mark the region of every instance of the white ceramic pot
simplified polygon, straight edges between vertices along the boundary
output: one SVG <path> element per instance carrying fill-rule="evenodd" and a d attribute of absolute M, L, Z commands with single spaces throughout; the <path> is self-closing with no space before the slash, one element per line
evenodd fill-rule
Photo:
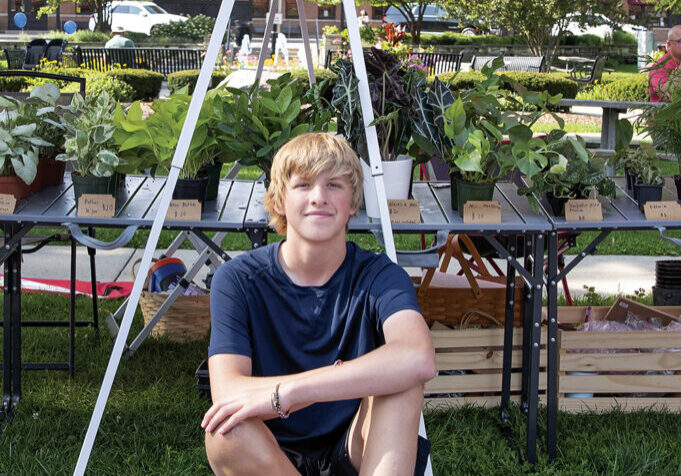
<path fill-rule="evenodd" d="M 413 158 L 406 155 L 399 155 L 396 161 L 382 161 L 384 183 L 387 199 L 408 199 L 409 193 L 409 189 Z M 364 198 L 366 207 L 367 215 L 372 218 L 379 218 L 380 216 L 374 178 L 371 173 L 371 169 L 364 160 L 360 160 L 363 168 L 364 180 Z"/>

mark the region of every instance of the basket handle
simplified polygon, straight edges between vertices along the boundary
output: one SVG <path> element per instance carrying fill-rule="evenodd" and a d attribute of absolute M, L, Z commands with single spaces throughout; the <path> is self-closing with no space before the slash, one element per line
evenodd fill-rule
<path fill-rule="evenodd" d="M 500 321 L 491 315 L 482 311 L 476 310 L 471 310 L 464 314 L 460 323 L 460 329 L 466 329 L 474 317 L 481 317 L 486 319 L 498 327 L 503 327 Z"/>
<path fill-rule="evenodd" d="M 142 259 L 143 258 L 139 258 L 132 264 L 131 269 L 131 274 L 133 282 L 136 280 L 136 276 L 135 267 L 138 266 Z M 148 275 L 144 282 L 143 289 L 146 289 L 148 285 L 149 277 Z M 158 261 L 158 259 L 152 257 L 152 263 L 154 263 Z"/>
<path fill-rule="evenodd" d="M 477 249 L 468 235 L 450 234 L 444 249 L 444 256 L 442 264 L 440 268 L 440 272 L 446 272 L 453 254 L 456 257 L 471 287 L 471 290 L 476 299 L 480 299 L 483 293 L 467 261 L 464 257 L 458 240 L 463 241 L 481 271 L 481 278 L 485 279 L 491 276 L 480 255 Z M 418 295 L 422 297 L 424 296 L 431 282 L 435 272 L 435 268 L 428 268 L 425 276 L 418 290 Z"/>

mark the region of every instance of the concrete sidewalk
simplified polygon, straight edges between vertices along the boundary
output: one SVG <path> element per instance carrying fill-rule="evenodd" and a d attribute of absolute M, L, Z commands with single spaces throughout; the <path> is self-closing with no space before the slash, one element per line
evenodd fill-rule
<path fill-rule="evenodd" d="M 679 259 L 670 257 L 626 256 L 596 256 L 587 256 L 568 276 L 569 289 L 573 295 L 582 295 L 585 291 L 584 286 L 595 288 L 598 294 L 631 294 L 641 288 L 650 293 L 655 281 L 655 261 L 666 259 Z M 21 273 L 24 278 L 69 279 L 70 273 L 70 246 L 48 246 L 33 254 L 25 255 Z M 97 280 L 101 282 L 124 281 L 132 281 L 131 269 L 134 262 L 142 257 L 143 251 L 127 247 L 111 251 L 96 251 L 96 268 Z M 77 280 L 90 281 L 89 259 L 85 248 L 80 245 L 77 249 Z M 174 255 L 182 260 L 188 268 L 193 263 L 198 254 L 193 250 L 180 250 Z M 209 270 L 205 265 L 195 278 L 195 282 L 202 285 L 205 277 Z M 420 268 L 407 268 L 409 274 L 416 275 L 420 273 Z M 450 272 L 456 272 L 458 265 L 453 264 L 450 268 Z M 498 265 L 505 271 L 505 263 L 500 260 Z M 243 252 L 229 252 L 231 257 Z M 568 263 L 574 258 L 569 256 L 565 258 Z M 158 256 L 162 253 L 158 250 L 154 256 Z M 563 287 L 559 285 L 559 294 Z"/>

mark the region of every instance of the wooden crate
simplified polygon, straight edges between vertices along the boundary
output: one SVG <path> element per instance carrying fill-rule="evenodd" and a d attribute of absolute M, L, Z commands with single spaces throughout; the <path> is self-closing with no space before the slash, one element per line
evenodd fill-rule
<path fill-rule="evenodd" d="M 481 329 L 448 329 L 436 322 L 430 330 L 436 352 L 436 363 L 439 375 L 426 384 L 424 392 L 425 396 L 424 408 L 437 408 L 454 407 L 470 404 L 487 407 L 499 405 L 502 376 L 503 344 L 504 328 Z M 512 359 L 511 400 L 518 402 L 520 397 L 521 383 L 520 367 L 522 362 L 522 328 L 514 328 L 514 341 Z M 541 401 L 545 401 L 546 379 L 545 367 L 546 361 L 546 333 L 542 332 L 539 386 Z M 444 375 L 445 371 L 456 371 L 462 374 Z"/>
<path fill-rule="evenodd" d="M 559 375 L 558 379 L 559 407 L 563 411 L 578 412 L 592 410 L 607 411 L 617 407 L 628 412 L 643 408 L 667 409 L 681 412 L 681 331 L 582 332 L 560 330 L 559 335 Z M 584 322 L 586 307 L 560 307 L 558 315 L 562 324 Z M 604 317 L 610 307 L 592 307 L 591 319 L 596 320 Z M 657 307 L 657 309 L 677 316 L 681 314 L 681 307 Z M 584 398 L 569 396 L 569 394 L 593 394 L 593 397 Z M 574 372 L 587 373 L 587 375 L 571 374 Z"/>

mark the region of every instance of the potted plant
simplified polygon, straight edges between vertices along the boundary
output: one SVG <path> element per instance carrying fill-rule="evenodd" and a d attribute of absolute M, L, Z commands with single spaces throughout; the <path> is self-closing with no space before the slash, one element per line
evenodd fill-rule
<path fill-rule="evenodd" d="M 216 104 L 215 109 L 219 109 L 217 125 L 217 134 L 221 150 L 220 161 L 239 161 L 243 165 L 257 165 L 265 174 L 268 185 L 273 157 L 282 145 L 300 134 L 313 131 L 324 132 L 328 130 L 331 116 L 327 108 L 320 108 L 322 99 L 320 92 L 323 84 L 317 83 L 308 89 L 307 83 L 292 77 L 291 73 L 286 73 L 275 79 L 267 80 L 267 88 L 261 88 L 257 82 L 246 91 L 234 88 L 225 88 L 229 94 L 220 97 L 222 103 Z"/>
<path fill-rule="evenodd" d="M 12 194 L 18 199 L 24 198 L 32 192 L 31 186 L 35 181 L 38 169 L 40 147 L 51 147 L 53 144 L 42 139 L 37 133 L 40 127 L 40 101 L 29 98 L 26 102 L 9 97 L 0 97 L 0 155 L 0 193 Z M 40 191 L 36 187 L 34 191 Z"/>
<path fill-rule="evenodd" d="M 30 94 L 29 101 L 35 101 L 37 108 L 37 115 L 39 119 L 36 135 L 51 145 L 47 146 L 41 146 L 39 150 L 39 158 L 36 182 L 39 182 L 38 189 L 63 183 L 65 168 L 65 163 L 55 159 L 56 155 L 62 151 L 65 139 L 64 130 L 59 114 L 64 109 L 56 104 L 61 93 L 57 85 L 52 82 L 34 87 Z"/>
<path fill-rule="evenodd" d="M 632 171 L 636 178 L 633 188 L 633 195 L 638 204 L 640 210 L 643 211 L 644 204 L 649 201 L 660 201 L 662 197 L 662 190 L 664 183 L 664 178 L 661 171 L 654 161 L 656 154 L 648 154 L 644 152 L 636 155 L 632 154 L 632 159 L 628 160 L 628 165 Z"/>
<path fill-rule="evenodd" d="M 565 137 L 565 132 L 561 130 L 555 130 L 548 134 L 549 142 L 547 146 L 549 161 L 543 169 L 534 175 L 527 185 L 518 189 L 518 194 L 527 196 L 533 209 L 539 210 L 539 197 L 546 197 L 554 217 L 563 215 L 565 202 L 571 199 L 583 199 L 595 195 L 614 197 L 616 192 L 616 185 L 611 179 L 607 178 L 605 169 L 606 159 L 597 157 L 586 149 L 584 141 L 581 137 Z"/>
<path fill-rule="evenodd" d="M 548 105 L 558 103 L 561 95 L 551 96 L 546 92 L 530 92 L 516 84 L 518 99 L 500 87 L 501 78 L 494 71 L 503 65 L 502 58 L 496 58 L 490 66 L 482 68 L 486 79 L 475 83 L 474 88 L 461 94 L 447 106 L 451 99 L 443 90 L 445 86 L 438 81 L 434 81 L 432 90 L 417 101 L 414 116 L 414 146 L 411 151 L 432 151 L 450 165 L 450 175 L 452 194 L 452 207 L 463 214 L 463 204 L 469 200 L 492 200 L 495 182 L 517 169 L 529 178 L 547 166 L 550 156 L 558 156 L 560 164 L 566 160 L 549 149 L 549 142 L 540 137 L 534 137 L 531 128 L 538 119 L 549 112 Z M 554 115 L 561 128 L 562 120 Z"/>
<path fill-rule="evenodd" d="M 406 199 L 410 192 L 413 159 L 407 154 L 412 132 L 412 121 L 410 115 L 413 99 L 413 93 L 416 89 L 425 87 L 425 77 L 423 72 L 415 68 L 408 68 L 395 54 L 372 47 L 364 56 L 374 117 L 371 125 L 375 125 L 380 150 L 387 198 Z M 349 141 L 353 148 L 363 160 L 365 197 L 368 215 L 374 217 L 378 216 L 378 210 L 371 171 L 367 164 L 369 159 L 364 125 L 359 100 L 358 81 L 354 74 L 352 63 L 346 60 L 340 60 L 331 68 L 338 76 L 333 91 L 331 103 L 332 110 L 338 121 L 338 131 Z"/>
<path fill-rule="evenodd" d="M 648 135 L 652 138 L 653 143 L 658 150 L 664 150 L 668 153 L 676 157 L 679 167 L 679 174 L 674 177 L 677 191 L 677 197 L 681 199 L 681 95 L 676 95 L 671 102 L 659 108 L 650 107 L 645 110 L 639 119 L 639 124 L 643 124 L 647 126 Z"/>
<path fill-rule="evenodd" d="M 113 137 L 114 129 L 113 118 L 117 103 L 106 91 L 102 91 L 98 96 L 91 95 L 84 98 L 79 94 L 75 93 L 67 112 L 62 116 L 62 123 L 64 127 L 64 152 L 56 156 L 56 160 L 72 163 L 72 179 L 76 203 L 82 194 L 102 194 L 115 195 L 118 180 L 115 174 L 115 169 L 120 163 Z"/>
<path fill-rule="evenodd" d="M 184 89 L 166 98 L 155 100 L 151 105 L 151 113 L 145 118 L 139 101 L 132 104 L 126 112 L 120 105 L 116 110 L 114 117 L 115 132 L 112 137 L 125 164 L 119 167 L 120 172 L 132 173 L 150 169 L 152 174 L 160 173 L 166 175 L 169 171 L 191 98 Z M 218 90 L 211 90 L 207 94 L 199 116 L 186 159 L 174 191 L 173 198 L 180 199 L 198 199 L 202 204 L 207 200 L 214 200 L 217 196 L 217 189 L 221 164 L 217 159 L 222 155 L 222 146 L 219 140 L 220 133 L 217 129 L 216 98 L 225 93 Z M 212 183 L 208 178 L 212 171 Z"/>

